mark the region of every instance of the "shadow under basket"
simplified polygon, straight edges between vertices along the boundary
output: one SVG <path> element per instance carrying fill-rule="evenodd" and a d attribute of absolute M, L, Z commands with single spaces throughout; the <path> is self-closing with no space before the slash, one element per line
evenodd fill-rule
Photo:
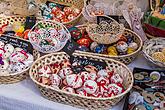
<path fill-rule="evenodd" d="M 50 100 L 61 103 L 69 105 L 80 108 L 88 109 L 90 110 L 107 109 L 118 103 L 131 89 L 133 85 L 133 75 L 132 73 L 124 64 L 119 62 L 112 59 L 95 56 L 81 54 L 76 52 L 74 53 L 73 54 L 74 57 L 83 58 L 97 61 L 104 62 L 106 63 L 108 67 L 113 68 L 114 68 L 114 71 L 117 72 L 125 79 L 123 84 L 126 90 L 126 91 L 121 94 L 107 98 L 98 98 L 83 96 L 80 95 L 67 92 L 57 89 L 54 88 L 50 86 L 42 84 L 37 81 L 38 74 L 38 68 L 44 66 L 44 65 L 48 65 L 57 62 L 55 63 L 60 62 L 67 59 L 68 61 L 69 57 L 65 52 L 57 52 L 59 53 L 54 53 L 46 55 L 38 59 L 32 66 L 30 70 L 30 76 L 31 78 L 35 83 L 39 89 L 43 97 L 44 97 Z"/>

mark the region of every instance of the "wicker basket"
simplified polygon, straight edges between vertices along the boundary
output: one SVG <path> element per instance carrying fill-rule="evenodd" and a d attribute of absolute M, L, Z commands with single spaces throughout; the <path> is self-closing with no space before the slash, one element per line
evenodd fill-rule
<path fill-rule="evenodd" d="M 165 48 L 165 38 L 158 38 L 160 37 L 151 39 L 150 40 L 145 42 L 143 48 L 143 54 L 145 58 L 149 61 L 152 67 L 159 67 L 159 69 L 161 69 L 165 70 L 165 63 L 160 62 L 152 58 L 152 54 L 155 52 L 157 52 L 161 50 L 163 48 Z"/>
<path fill-rule="evenodd" d="M 108 55 L 104 54 L 100 54 L 91 52 L 86 52 L 75 50 L 78 52 L 83 53 L 81 54 L 86 54 L 96 56 L 108 58 L 111 58 L 121 62 L 127 65 L 131 63 L 138 55 L 142 48 L 143 44 L 141 37 L 139 36 L 134 32 L 128 29 L 125 29 L 123 33 L 123 35 L 129 35 L 130 34 L 133 38 L 133 40 L 137 43 L 139 47 L 138 48 L 135 52 L 132 53 L 127 55 L 113 56 Z M 84 29 L 87 27 L 84 25 L 83 25 L 76 26 L 80 29 Z"/>
<path fill-rule="evenodd" d="M 91 59 L 97 61 L 103 61 L 107 63 L 108 67 L 113 68 L 125 79 L 124 82 L 124 86 L 126 87 L 126 91 L 123 93 L 119 95 L 108 98 L 95 98 L 91 97 L 81 96 L 77 94 L 73 94 L 59 90 L 56 89 L 38 82 L 36 79 L 37 78 L 37 74 L 36 76 L 38 70 L 37 69 L 42 66 L 45 65 L 57 62 L 60 62 L 66 59 L 69 59 L 69 57 L 66 53 L 62 52 L 58 52 L 58 53 L 49 54 L 42 57 L 37 60 L 32 66 L 30 70 L 30 76 L 31 78 L 35 83 L 38 87 L 42 95 L 46 98 L 53 101 L 57 102 L 74 106 L 82 108 L 93 109 L 105 109 L 110 107 L 113 105 L 117 104 L 131 89 L 133 85 L 133 75 L 129 69 L 123 64 L 119 62 L 108 58 L 104 58 L 96 56 L 90 55 L 86 55 L 78 53 L 74 53 L 73 55 L 77 57 Z"/>
<path fill-rule="evenodd" d="M 29 76 L 29 69 L 30 67 L 20 72 L 12 73 L 11 73 L 8 75 L 0 75 L 0 84 L 10 84 L 14 83 L 19 82 L 25 79 Z M 38 59 L 40 57 L 40 53 L 37 51 L 33 49 L 31 50 L 33 50 L 33 54 L 34 60 Z M 27 42 L 28 42 L 28 41 L 20 39 L 20 40 Z M 18 39 L 20 38 L 11 38 L 14 39 Z"/>
<path fill-rule="evenodd" d="M 28 10 L 28 4 L 27 0 L 9 0 L 11 3 L 11 7 L 10 11 L 15 15 L 26 16 L 34 15 L 38 12 L 39 8 L 38 5 L 42 2 L 39 0 L 34 0 L 35 2 L 36 8 L 33 10 Z"/>
<path fill-rule="evenodd" d="M 84 5 L 85 5 L 84 0 L 41 0 L 42 3 L 46 3 L 48 1 L 60 4 L 68 6 L 71 6 L 77 8 L 81 10 L 83 9 Z M 82 11 L 81 12 L 77 17 L 76 17 L 72 20 L 68 22 L 62 24 L 69 26 L 72 26 L 77 24 L 80 20 L 82 17 Z"/>
<path fill-rule="evenodd" d="M 46 53 L 50 53 L 60 51 L 66 44 L 71 37 L 71 36 L 67 28 L 62 24 L 58 22 L 49 20 L 41 20 L 43 21 L 38 21 L 29 32 L 29 40 L 35 49 L 39 51 L 39 52 Z M 43 48 L 44 47 L 41 47 L 38 43 L 37 45 L 30 36 L 30 33 L 39 25 L 43 25 L 44 27 L 48 27 L 48 29 L 50 25 L 51 26 L 59 31 L 62 30 L 64 35 L 63 35 L 61 39 L 61 35 L 59 39 L 56 39 L 60 42 L 56 43 L 58 44 L 53 46 L 51 45 L 47 46 Z M 62 39 L 62 41 L 59 40 Z M 46 36 L 49 37 L 51 36 Z"/>
<path fill-rule="evenodd" d="M 123 24 L 119 24 L 118 22 L 111 18 L 107 16 L 102 16 L 105 17 L 110 20 L 108 22 L 104 21 L 102 21 L 98 24 L 94 23 L 90 23 L 88 24 L 86 29 L 89 35 L 89 36 L 92 40 L 97 42 L 101 44 L 111 44 L 118 41 L 120 39 L 120 35 L 124 32 L 124 28 L 125 29 Z"/>

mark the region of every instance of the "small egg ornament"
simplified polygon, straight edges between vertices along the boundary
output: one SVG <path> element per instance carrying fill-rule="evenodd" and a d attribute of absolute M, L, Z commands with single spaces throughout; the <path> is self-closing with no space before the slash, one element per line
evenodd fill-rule
<path fill-rule="evenodd" d="M 0 70 L 6 70 L 9 66 L 9 62 L 6 60 L 2 59 L 2 57 L 0 57 Z"/>
<path fill-rule="evenodd" d="M 96 91 L 98 87 L 96 82 L 92 80 L 87 80 L 84 84 L 84 90 L 89 94 L 94 94 Z"/>
<path fill-rule="evenodd" d="M 86 46 L 82 45 L 83 46 L 79 46 L 78 49 L 78 50 L 86 52 L 90 51 L 89 50 Z"/>
<path fill-rule="evenodd" d="M 58 73 L 61 78 L 63 79 L 67 76 L 72 74 L 73 72 L 71 68 L 69 67 L 65 67 L 67 68 L 63 68 L 58 72 L 60 73 Z"/>
<path fill-rule="evenodd" d="M 111 78 L 111 83 L 123 83 L 123 81 L 122 77 L 118 74 L 114 74 Z"/>
<path fill-rule="evenodd" d="M 133 48 L 129 48 L 128 46 L 127 54 L 130 54 L 134 52 L 135 50 Z"/>
<path fill-rule="evenodd" d="M 127 38 L 125 36 L 121 35 L 119 41 L 122 41 L 127 42 Z"/>
<path fill-rule="evenodd" d="M 80 88 L 81 89 L 78 89 L 77 88 L 76 93 L 82 96 L 87 96 L 87 93 L 84 89 Z"/>
<path fill-rule="evenodd" d="M 106 69 L 101 69 L 103 70 L 98 71 L 97 75 L 99 76 L 97 77 L 108 77 L 108 73 Z"/>
<path fill-rule="evenodd" d="M 17 33 L 23 33 L 25 29 L 24 30 L 24 26 L 21 26 L 23 25 L 19 22 L 15 22 L 13 25 L 13 30 Z"/>
<path fill-rule="evenodd" d="M 95 53 L 104 53 L 106 48 L 105 45 L 101 44 L 99 44 L 94 50 Z"/>
<path fill-rule="evenodd" d="M 67 76 L 66 77 L 66 82 L 68 86 L 76 89 L 77 88 L 78 88 L 82 87 L 83 83 L 83 80 L 82 80 L 80 75 L 72 74 Z"/>
<path fill-rule="evenodd" d="M 4 48 L 4 50 L 10 53 L 13 53 L 14 51 L 14 47 L 10 44 L 6 44 Z"/>
<path fill-rule="evenodd" d="M 52 74 L 52 76 L 50 78 L 51 82 L 53 87 L 59 87 L 61 83 L 62 82 L 60 77 L 56 74 Z"/>
<path fill-rule="evenodd" d="M 134 42 L 130 43 L 128 46 L 128 48 L 132 48 L 134 51 L 138 49 L 138 44 Z"/>
<path fill-rule="evenodd" d="M 151 72 L 150 77 L 154 83 L 155 82 L 156 82 L 160 80 L 161 76 L 159 72 L 155 71 L 154 71 L 152 72 Z"/>
<path fill-rule="evenodd" d="M 94 51 L 94 50 L 99 44 L 96 42 L 92 42 L 90 46 L 90 50 Z"/>
<path fill-rule="evenodd" d="M 89 47 L 91 42 L 90 39 L 86 38 L 82 38 L 77 41 L 77 42 L 80 46 L 84 45 L 83 46 Z"/>
<path fill-rule="evenodd" d="M 75 93 L 75 90 L 73 88 L 65 86 L 65 87 L 62 88 L 62 90 L 70 93 Z"/>
<path fill-rule="evenodd" d="M 117 47 L 117 51 L 122 53 L 127 51 L 128 47 L 128 44 L 127 43 L 123 41 L 119 41 L 117 44 L 116 49 Z"/>
<path fill-rule="evenodd" d="M 70 33 L 72 38 L 77 41 L 79 39 L 82 37 L 81 31 L 76 27 L 72 27 L 68 29 Z"/>
<path fill-rule="evenodd" d="M 109 93 L 114 93 L 116 95 L 123 93 L 124 91 L 123 87 L 121 87 L 116 84 L 109 84 L 108 87 L 109 91 L 108 89 Z"/>
<path fill-rule="evenodd" d="M 72 13 L 72 9 L 69 7 L 64 7 L 63 11 L 64 11 L 66 15 L 68 15 Z"/>
<path fill-rule="evenodd" d="M 38 70 L 38 72 L 39 76 L 40 76 L 44 77 L 49 78 L 52 73 L 52 72 L 49 66 L 44 66 Z"/>
<path fill-rule="evenodd" d="M 0 41 L 0 48 L 3 49 L 5 45 L 4 42 Z"/>

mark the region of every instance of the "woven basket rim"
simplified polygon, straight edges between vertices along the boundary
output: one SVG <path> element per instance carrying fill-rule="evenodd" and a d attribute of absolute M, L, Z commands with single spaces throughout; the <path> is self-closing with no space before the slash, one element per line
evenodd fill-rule
<path fill-rule="evenodd" d="M 127 55 L 111 56 L 111 55 L 106 55 L 106 54 L 99 54 L 99 55 L 101 55 L 101 56 L 105 56 L 105 57 L 111 57 L 111 58 L 123 58 L 123 57 L 128 57 L 128 56 L 131 56 L 139 52 L 140 52 L 143 46 L 143 42 L 140 36 L 131 30 L 126 28 L 124 29 L 125 30 L 130 32 L 136 35 L 137 38 L 140 40 L 140 44 L 137 50 L 130 54 L 127 54 Z M 78 29 L 79 27 L 86 27 L 86 24 L 83 25 L 78 25 L 76 26 Z M 83 51 L 80 51 L 85 54 L 85 53 L 96 54 L 96 53 L 92 53 L 92 52 L 83 52 Z M 78 50 L 75 50 L 78 51 Z M 97 54 L 98 54 L 98 53 Z"/>
<path fill-rule="evenodd" d="M 34 79 L 32 73 L 33 75 L 32 71 L 32 67 L 39 61 L 49 56 L 55 55 L 66 54 L 65 52 L 56 52 L 58 53 L 53 53 L 45 55 L 36 60 L 31 67 L 29 71 L 30 77 L 36 84 L 46 88 L 46 89 L 50 89 L 55 91 L 63 93 L 68 95 L 77 96 L 81 98 L 91 99 L 98 100 L 109 100 L 120 97 L 124 96 L 126 94 L 132 89 L 134 80 L 133 77 L 133 75 L 130 69 L 124 64 L 118 61 L 111 59 L 107 58 L 103 58 L 103 56 L 101 59 L 109 61 L 112 61 L 121 65 L 129 72 L 132 78 L 132 81 L 127 90 L 126 90 L 121 94 L 111 97 L 107 98 L 101 98 L 89 97 L 76 94 L 71 93 L 58 89 L 56 89 L 50 86 L 46 85 L 43 84 L 38 82 L 38 81 Z M 96 58 L 101 58 L 97 56 L 86 55 L 84 56 Z M 73 54 L 84 55 L 80 53 L 79 53 L 75 53 Z"/>
<path fill-rule="evenodd" d="M 23 70 L 23 71 L 12 73 L 7 74 L 3 75 L 0 75 L 0 77 L 7 76 L 13 76 L 21 74 L 29 70 L 32 65 L 30 66 L 26 69 Z M 27 40 L 16 37 L 14 37 L 14 38 L 25 41 L 31 43 Z M 39 51 L 37 51 L 38 53 L 37 60 L 40 56 L 40 55 Z M 32 48 L 33 51 L 36 49 Z M 12 36 L 4 35 L 10 37 Z M 3 35 L 2 33 L 0 36 Z M 34 61 L 33 62 L 34 64 Z"/>
<path fill-rule="evenodd" d="M 64 24 L 62 21 L 62 24 L 66 25 L 71 23 L 80 17 L 81 17 L 82 13 L 82 11 L 85 6 L 85 0 L 82 1 L 84 1 L 83 4 L 83 8 L 82 7 L 81 11 L 78 16 L 75 17 L 75 18 L 68 22 L 64 22 Z M 37 18 L 41 19 L 45 19 L 43 18 L 37 17 Z M 52 0 L 47 0 L 50 1 L 52 2 Z M 58 3 L 58 2 L 54 2 L 57 3 Z M 51 20 L 54 21 L 56 20 Z M 60 4 L 61 3 L 59 3 L 59 4 Z"/>
<path fill-rule="evenodd" d="M 151 56 L 145 52 L 146 50 L 146 48 L 145 48 L 147 45 L 148 42 L 149 44 L 153 41 L 161 40 L 159 39 L 165 40 L 165 38 L 161 37 L 155 37 L 157 38 L 153 38 L 144 42 L 143 49 L 142 51 L 145 58 L 150 61 L 156 65 L 158 65 L 157 63 L 159 63 L 163 65 L 163 66 L 160 67 L 165 67 L 165 63 L 158 61 L 152 58 L 152 56 Z M 152 47 L 151 46 L 151 48 L 152 48 Z M 159 65 L 159 66 L 160 66 L 161 65 Z"/>

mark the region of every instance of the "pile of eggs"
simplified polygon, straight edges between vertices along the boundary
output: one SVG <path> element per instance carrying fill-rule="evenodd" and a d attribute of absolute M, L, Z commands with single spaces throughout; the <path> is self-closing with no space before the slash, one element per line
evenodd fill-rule
<path fill-rule="evenodd" d="M 26 52 L 22 49 L 17 47 L 18 48 L 14 48 L 11 44 L 5 44 L 4 42 L 0 41 L 0 73 L 1 75 L 13 73 L 20 72 L 25 69 L 26 69 L 30 66 L 31 66 L 34 60 L 33 55 L 30 54 Z"/>
<path fill-rule="evenodd" d="M 82 96 L 95 97 L 111 97 L 122 93 L 126 90 L 125 89 L 123 85 L 123 80 L 121 76 L 117 73 L 113 71 L 113 69 L 108 68 L 100 70 L 99 70 L 95 67 L 91 65 L 89 65 L 83 66 L 76 62 L 75 61 L 72 65 L 68 60 L 64 60 L 63 62 L 59 63 L 55 63 L 38 68 L 38 74 L 37 81 L 45 85 L 48 85 L 54 88 L 58 89 L 71 93 L 78 94 Z"/>
<path fill-rule="evenodd" d="M 29 33 L 30 29 L 25 29 L 25 25 L 20 22 L 15 22 L 12 24 L 6 24 L 1 26 L 0 31 L 1 34 L 15 35 L 16 37 L 25 38 L 23 39 L 28 39 L 28 31 Z"/>
<path fill-rule="evenodd" d="M 73 20 L 74 19 L 80 14 L 81 10 L 78 9 L 74 7 L 70 7 L 54 3 L 50 3 L 52 2 L 48 3 L 48 5 L 46 4 L 42 4 L 41 7 L 42 14 L 43 18 L 51 20 L 55 20 L 56 21 L 65 23 Z"/>
<path fill-rule="evenodd" d="M 154 60 L 159 61 L 165 63 L 165 48 L 163 48 L 163 50 L 162 48 L 160 52 L 155 52 L 151 54 L 153 55 L 151 55 Z"/>
<path fill-rule="evenodd" d="M 79 45 L 79 50 L 88 52 L 92 52 L 102 54 L 106 54 L 112 56 L 125 55 L 130 54 L 134 52 L 138 49 L 138 44 L 135 42 L 134 41 L 130 35 L 126 36 L 122 35 L 119 40 L 119 41 L 115 43 L 110 45 L 98 44 L 98 43 L 91 40 L 87 32 L 86 33 L 86 29 L 80 29 L 76 27 L 71 27 L 70 29 L 69 27 L 70 34 L 71 32 L 72 39 L 74 39 Z"/>

